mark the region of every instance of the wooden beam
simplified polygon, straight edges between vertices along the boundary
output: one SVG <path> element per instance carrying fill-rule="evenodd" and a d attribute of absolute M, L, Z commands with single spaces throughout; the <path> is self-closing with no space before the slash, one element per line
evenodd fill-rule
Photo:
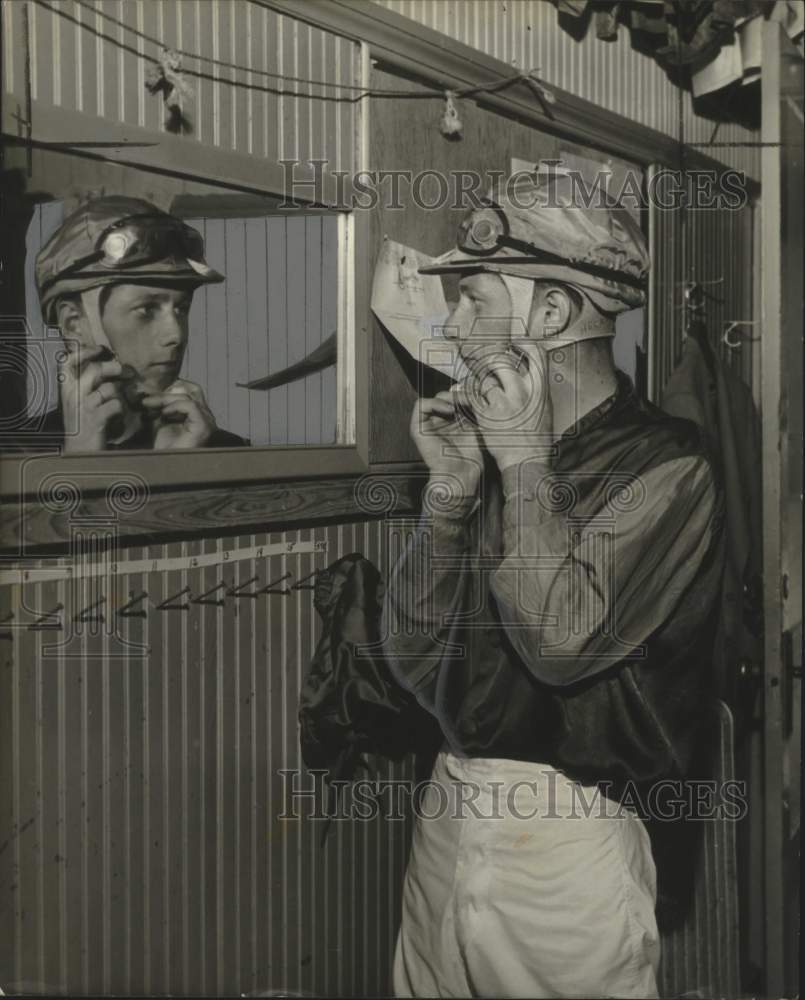
<path fill-rule="evenodd" d="M 765 636 L 764 677 L 764 778 L 765 942 L 764 995 L 771 997 L 783 996 L 784 952 L 782 782 L 783 749 L 781 688 L 782 680 L 781 497 L 782 462 L 780 417 L 782 340 L 781 233 L 782 208 L 780 139 L 781 27 L 773 21 L 763 24 L 762 135 L 765 144 L 761 154 L 763 192 L 761 206 L 762 329 L 763 333 L 762 400 L 763 543 Z"/>
<path fill-rule="evenodd" d="M 41 485 L 58 472 L 59 480 L 70 483 L 88 494 L 102 492 L 129 480 L 146 482 L 150 491 L 169 489 L 180 491 L 201 488 L 217 483 L 227 488 L 274 479 L 335 477 L 366 472 L 367 467 L 356 446 L 283 446 L 223 449 L 219 448 L 180 450 L 169 453 L 162 451 L 141 451 L 68 454 L 34 452 L 4 455 L 0 460 L 0 497 L 7 503 L 17 498 L 34 499 L 40 494 Z"/>
<path fill-rule="evenodd" d="M 70 554 L 75 526 L 92 522 L 115 526 L 121 548 L 183 539 L 232 536 L 252 532 L 277 531 L 311 525 L 373 519 L 415 512 L 427 475 L 424 470 L 403 467 L 398 470 L 317 480 L 299 479 L 226 488 L 221 486 L 204 489 L 156 491 L 146 494 L 139 505 L 136 500 L 114 504 L 106 493 L 89 492 L 74 505 L 68 502 L 60 512 L 57 503 L 23 501 L 4 504 L 0 518 L 0 560 L 5 562 Z"/>

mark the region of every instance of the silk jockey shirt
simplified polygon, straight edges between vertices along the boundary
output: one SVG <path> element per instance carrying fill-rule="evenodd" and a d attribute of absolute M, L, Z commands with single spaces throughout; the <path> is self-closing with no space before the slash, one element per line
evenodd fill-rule
<path fill-rule="evenodd" d="M 629 783 L 644 789 L 663 779 L 683 779 L 695 772 L 710 705 L 713 640 L 724 560 L 722 491 L 697 427 L 689 421 L 670 417 L 637 396 L 628 377 L 618 372 L 618 391 L 561 435 L 551 460 L 540 459 L 484 475 L 481 501 L 467 512 L 422 515 L 391 575 L 384 608 L 384 650 L 396 680 L 439 720 L 449 751 L 462 756 L 535 761 L 555 766 L 575 781 L 603 786 L 605 794 L 615 795 Z"/>

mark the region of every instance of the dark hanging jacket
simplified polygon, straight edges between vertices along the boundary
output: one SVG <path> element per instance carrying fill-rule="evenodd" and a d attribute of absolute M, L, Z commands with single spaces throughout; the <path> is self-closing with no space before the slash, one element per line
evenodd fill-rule
<path fill-rule="evenodd" d="M 755 692 L 740 676 L 741 663 L 758 665 L 762 658 L 762 579 L 761 449 L 759 419 L 749 387 L 710 350 L 705 356 L 707 341 L 690 336 L 685 339 L 682 358 L 663 391 L 662 408 L 671 415 L 692 420 L 700 427 L 724 484 L 726 555 L 714 665 L 716 692 L 735 713 L 738 740 L 746 732 L 751 719 Z"/>
<path fill-rule="evenodd" d="M 329 781 L 352 779 L 366 754 L 377 754 L 396 760 L 411 752 L 433 757 L 441 738 L 438 726 L 430 714 L 421 709 L 412 695 L 397 684 L 383 655 L 380 627 L 384 586 L 376 566 L 356 552 L 340 559 L 316 575 L 314 604 L 323 622 L 321 635 L 301 690 L 299 708 L 301 751 L 307 768 L 327 771 Z"/>

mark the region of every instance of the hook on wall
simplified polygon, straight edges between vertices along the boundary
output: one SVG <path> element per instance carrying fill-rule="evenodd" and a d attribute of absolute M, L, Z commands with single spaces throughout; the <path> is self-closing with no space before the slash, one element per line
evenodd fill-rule
<path fill-rule="evenodd" d="M 156 606 L 158 610 L 176 610 L 189 611 L 189 603 L 179 604 L 175 603 L 177 599 L 191 593 L 191 587 L 185 586 L 182 590 L 166 599 Z"/>
<path fill-rule="evenodd" d="M 134 591 L 129 591 L 130 600 L 124 606 L 117 610 L 117 614 L 122 617 L 131 617 L 146 618 L 148 613 L 143 609 L 133 610 L 136 605 L 147 599 L 148 595 L 146 591 L 141 592 L 138 596 L 134 596 Z"/>
<path fill-rule="evenodd" d="M 226 581 L 222 580 L 217 584 L 201 595 L 197 597 L 191 598 L 191 603 L 201 605 L 220 606 L 224 606 L 225 602 L 223 598 L 217 599 L 213 599 L 209 596 L 227 587 Z"/>
<path fill-rule="evenodd" d="M 722 340 L 726 347 L 732 350 L 740 348 L 745 341 L 755 341 L 761 339 L 740 333 L 740 328 L 757 325 L 757 321 L 735 320 L 725 321 L 725 328 L 722 336 Z"/>
<path fill-rule="evenodd" d="M 290 587 L 279 587 L 278 585 L 283 583 L 292 577 L 292 573 L 286 572 L 284 575 L 274 581 L 267 584 L 259 593 L 262 594 L 280 594 L 287 595 L 291 593 Z"/>
<path fill-rule="evenodd" d="M 101 598 L 89 606 L 81 610 L 73 617 L 73 621 L 78 622 L 87 623 L 91 622 L 104 624 L 105 620 L 102 612 L 98 611 L 94 614 L 90 614 L 101 607 L 107 601 L 104 595 Z"/>
<path fill-rule="evenodd" d="M 694 313 L 704 311 L 705 299 L 721 304 L 725 301 L 708 291 L 704 286 L 722 284 L 724 280 L 723 276 L 707 281 L 690 280 L 678 283 L 683 286 L 683 302 L 679 308 L 687 309 Z"/>
<path fill-rule="evenodd" d="M 63 603 L 58 603 L 54 608 L 47 612 L 34 622 L 28 626 L 29 630 L 52 630 L 59 629 L 63 626 L 58 613 L 65 609 Z"/>
<path fill-rule="evenodd" d="M 314 580 L 323 570 L 318 569 L 297 581 L 292 587 L 291 590 L 311 590 L 315 589 L 315 583 L 308 583 L 308 581 Z"/>
<path fill-rule="evenodd" d="M 259 576 L 255 575 L 236 587 L 232 586 L 226 590 L 226 596 L 238 598 L 252 598 L 256 599 L 260 594 L 265 592 L 265 590 L 255 591 L 247 591 L 243 589 L 259 580 Z"/>

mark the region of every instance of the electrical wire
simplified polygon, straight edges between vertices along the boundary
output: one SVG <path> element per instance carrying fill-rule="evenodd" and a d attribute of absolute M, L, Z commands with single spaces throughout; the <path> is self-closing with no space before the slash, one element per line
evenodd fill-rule
<path fill-rule="evenodd" d="M 291 96 L 342 103 L 354 103 L 367 98 L 426 99 L 445 99 L 445 89 L 427 89 L 412 91 L 384 88 L 365 88 L 358 85 L 299 77 L 246 66 L 166 45 L 159 39 L 140 30 L 105 11 L 94 7 L 85 0 L 73 0 L 74 4 L 92 14 L 122 29 L 138 39 L 154 46 L 162 52 L 169 50 L 184 58 L 218 67 L 270 79 L 316 87 L 352 92 L 353 96 L 340 96 L 307 93 L 231 79 L 188 67 L 182 67 L 181 72 L 199 79 L 282 96 Z M 538 99 L 548 117 L 552 117 L 547 105 L 555 101 L 554 95 L 539 78 L 535 69 L 528 72 L 518 72 L 489 84 L 450 89 L 451 94 L 458 99 L 497 92 L 516 83 L 526 83 Z M 44 0 L 34 0 L 39 6 L 108 42 L 158 66 L 160 59 L 148 55 Z"/>

